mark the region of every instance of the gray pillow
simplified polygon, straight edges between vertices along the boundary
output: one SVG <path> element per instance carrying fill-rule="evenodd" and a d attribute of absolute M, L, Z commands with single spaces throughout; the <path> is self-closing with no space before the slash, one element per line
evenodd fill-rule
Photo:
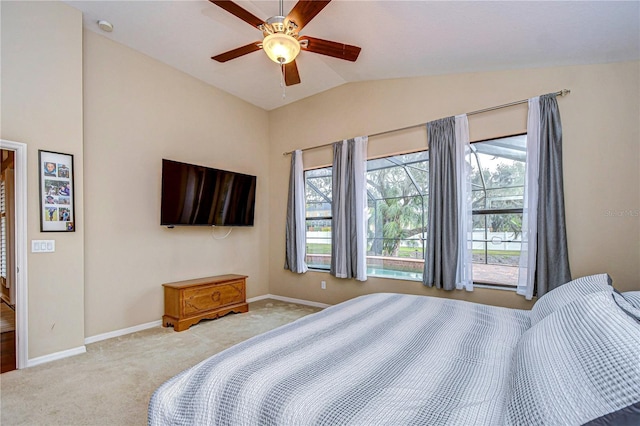
<path fill-rule="evenodd" d="M 617 411 L 610 413 L 604 415 L 585 424 L 584 426 L 638 426 L 640 423 L 640 402 L 623 408 Z"/>
<path fill-rule="evenodd" d="M 615 291 L 613 296 L 615 301 L 620 308 L 635 319 L 640 322 L 640 304 L 635 303 L 632 299 L 634 298 L 629 296 L 625 293 L 620 293 Z M 639 351 L 640 354 L 640 348 Z M 640 363 L 640 357 L 639 360 Z"/>
<path fill-rule="evenodd" d="M 631 304 L 638 309 L 640 309 L 640 291 L 628 291 L 622 293 L 623 297 Z"/>
<path fill-rule="evenodd" d="M 556 288 L 540 297 L 534 305 L 530 313 L 531 322 L 532 326 L 550 314 L 569 303 L 586 295 L 602 291 L 609 293 L 613 292 L 612 281 L 608 274 L 597 274 L 583 277 L 573 280 Z"/>
<path fill-rule="evenodd" d="M 617 295 L 602 291 L 583 296 L 551 313 L 523 334 L 514 351 L 509 399 L 507 403 L 505 419 L 505 425 L 579 425 L 616 413 L 625 417 L 629 424 L 640 424 L 640 413 L 637 409 L 640 403 L 640 323 L 621 309 L 614 299 Z"/>

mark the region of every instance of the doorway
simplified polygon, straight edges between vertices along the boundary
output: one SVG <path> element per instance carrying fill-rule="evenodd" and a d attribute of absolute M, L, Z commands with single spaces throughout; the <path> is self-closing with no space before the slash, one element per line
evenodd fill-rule
<path fill-rule="evenodd" d="M 14 174 L 15 170 L 15 151 L 0 149 L 1 160 L 0 181 L 0 297 L 0 373 L 16 370 L 16 360 L 15 293 L 15 204 L 14 200 L 15 182 Z"/>
<path fill-rule="evenodd" d="M 2 373 L 18 368 L 26 368 L 28 363 L 27 338 L 27 236 L 26 228 L 27 218 L 26 210 L 27 198 L 26 190 L 27 170 L 27 148 L 26 144 L 4 140 L 0 140 L 0 157 L 2 161 L 0 172 L 0 317 L 0 345 L 1 357 L 0 369 Z"/>

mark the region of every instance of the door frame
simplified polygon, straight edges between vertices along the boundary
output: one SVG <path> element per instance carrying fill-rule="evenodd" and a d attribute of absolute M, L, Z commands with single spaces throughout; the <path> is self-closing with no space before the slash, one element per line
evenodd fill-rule
<path fill-rule="evenodd" d="M 15 183 L 15 252 L 16 302 L 16 368 L 19 369 L 28 367 L 28 325 L 27 254 L 27 144 L 0 139 L 2 149 L 15 151 L 14 163 L 15 169 L 14 175 Z"/>

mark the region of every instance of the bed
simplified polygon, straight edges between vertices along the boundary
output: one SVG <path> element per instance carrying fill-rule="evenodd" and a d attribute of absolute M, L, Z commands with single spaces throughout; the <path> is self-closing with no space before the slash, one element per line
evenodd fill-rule
<path fill-rule="evenodd" d="M 606 273 L 574 280 L 540 297 L 531 311 L 504 308 L 434 297 L 382 293 L 357 297 L 248 340 L 215 355 L 167 381 L 150 397 L 148 425 L 535 425 L 625 424 L 640 424 L 640 306 L 636 306 L 635 294 L 619 294 L 614 290 Z"/>

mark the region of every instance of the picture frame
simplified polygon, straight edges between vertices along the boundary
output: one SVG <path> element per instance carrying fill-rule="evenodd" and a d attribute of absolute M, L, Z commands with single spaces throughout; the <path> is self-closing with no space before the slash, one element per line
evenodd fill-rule
<path fill-rule="evenodd" d="M 74 174 L 73 155 L 50 151 L 38 150 L 39 172 L 40 216 L 40 232 L 76 232 L 75 219 Z"/>

